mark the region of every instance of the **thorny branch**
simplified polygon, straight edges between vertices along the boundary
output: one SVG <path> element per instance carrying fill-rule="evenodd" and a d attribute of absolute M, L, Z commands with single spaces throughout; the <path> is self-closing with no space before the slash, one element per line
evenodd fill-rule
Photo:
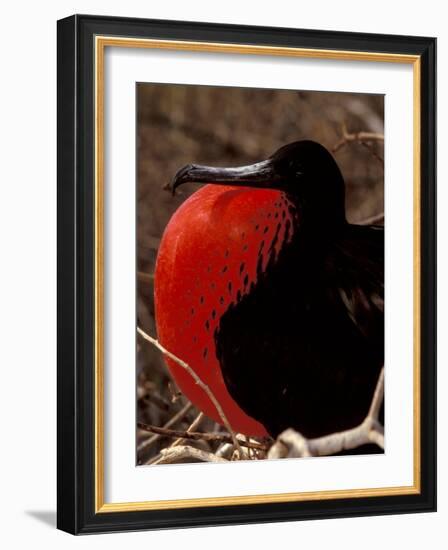
<path fill-rule="evenodd" d="M 342 126 L 342 137 L 338 143 L 332 148 L 332 152 L 335 153 L 350 142 L 355 142 L 359 143 L 365 147 L 369 149 L 373 156 L 383 165 L 383 160 L 376 152 L 372 147 L 371 143 L 375 141 L 380 141 L 384 142 L 384 135 L 379 133 L 369 132 L 363 131 L 352 133 L 348 132 L 345 123 Z"/>
<path fill-rule="evenodd" d="M 165 355 L 174 361 L 191 375 L 197 385 L 203 389 L 214 405 L 227 430 L 231 435 L 235 448 L 238 454 L 241 455 L 241 447 L 231 426 L 220 404 L 206 383 L 205 384 L 193 369 L 185 362 L 166 349 L 154 338 L 147 334 L 139 327 L 137 327 L 137 332 L 146 340 L 152 344 Z"/>

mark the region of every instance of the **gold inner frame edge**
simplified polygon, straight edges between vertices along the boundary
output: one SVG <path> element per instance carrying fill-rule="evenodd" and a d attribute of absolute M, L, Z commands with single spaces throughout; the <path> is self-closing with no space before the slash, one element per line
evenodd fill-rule
<path fill-rule="evenodd" d="M 421 124 L 421 102 L 420 98 L 421 80 L 421 56 L 398 54 L 304 48 L 261 46 L 246 44 L 233 44 L 206 42 L 130 38 L 111 36 L 96 36 L 94 44 L 95 76 L 95 217 L 95 277 L 95 350 L 94 354 L 95 404 L 95 457 L 94 466 L 95 488 L 95 513 L 121 512 L 268 503 L 295 502 L 337 499 L 420 494 L 421 485 L 420 368 L 420 326 L 421 216 L 420 212 L 421 160 L 420 130 Z M 363 61 L 412 64 L 413 68 L 413 255 L 414 338 L 413 363 L 413 456 L 414 460 L 413 485 L 372 488 L 250 495 L 133 502 L 108 503 L 104 502 L 104 56 L 106 47 L 139 48 L 197 52 L 296 57 L 335 60 Z"/>

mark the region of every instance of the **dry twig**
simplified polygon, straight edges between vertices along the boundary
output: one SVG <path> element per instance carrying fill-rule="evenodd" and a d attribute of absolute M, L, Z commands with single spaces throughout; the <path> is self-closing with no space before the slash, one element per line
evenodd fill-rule
<path fill-rule="evenodd" d="M 380 163 L 382 168 L 384 169 L 384 160 L 376 151 L 372 144 L 375 141 L 380 141 L 384 142 L 384 134 L 364 131 L 353 133 L 348 132 L 345 123 L 342 126 L 342 137 L 332 149 L 333 154 L 349 143 L 353 142 L 358 143 L 370 151 L 373 157 Z"/>
<path fill-rule="evenodd" d="M 223 423 L 230 434 L 236 450 L 240 456 L 242 453 L 240 445 L 232 428 L 220 404 L 206 383 L 205 384 L 193 369 L 184 361 L 176 356 L 165 348 L 154 338 L 147 334 L 139 327 L 137 327 L 137 331 L 142 337 L 153 345 L 165 355 L 174 361 L 191 375 L 197 385 L 203 389 L 214 405 Z"/>
<path fill-rule="evenodd" d="M 216 455 L 190 446 L 176 446 L 163 449 L 157 459 L 157 460 L 152 461 L 152 464 L 167 464 L 180 462 L 184 460 L 204 462 L 215 462 L 224 463 L 229 461 Z"/>
<path fill-rule="evenodd" d="M 150 273 L 143 272 L 141 271 L 137 271 L 137 279 L 141 282 L 147 284 L 151 283 L 154 279 L 154 274 Z"/>
<path fill-rule="evenodd" d="M 345 123 L 342 126 L 342 137 L 338 143 L 332 148 L 332 152 L 335 153 L 350 142 L 357 142 L 363 144 L 374 141 L 380 141 L 384 142 L 384 135 L 379 133 L 370 132 L 362 131 L 354 133 L 348 133 Z M 383 163 L 383 158 L 382 160 L 378 155 L 378 159 Z"/>
<path fill-rule="evenodd" d="M 376 151 L 372 145 L 371 143 L 372 142 L 359 140 L 360 145 L 361 145 L 367 149 L 371 154 L 380 164 L 382 169 L 384 170 L 384 160 Z"/>
<path fill-rule="evenodd" d="M 137 425 L 139 429 L 163 436 L 176 438 L 207 441 L 231 443 L 234 442 L 230 434 L 205 432 L 199 432 L 168 429 L 146 424 L 138 421 Z M 268 447 L 264 444 L 245 437 L 237 437 L 238 442 L 242 446 L 249 448 L 267 451 Z"/>
<path fill-rule="evenodd" d="M 361 221 L 357 222 L 357 224 L 362 225 L 377 225 L 383 223 L 384 223 L 385 215 L 384 217 L 384 212 L 380 213 L 372 216 Z"/>
<path fill-rule="evenodd" d="M 200 412 L 193 422 L 191 424 L 187 429 L 187 433 L 193 432 L 198 428 L 204 417 L 205 416 L 203 412 Z M 184 442 L 186 438 L 178 438 L 169 446 L 173 447 L 176 446 Z"/>

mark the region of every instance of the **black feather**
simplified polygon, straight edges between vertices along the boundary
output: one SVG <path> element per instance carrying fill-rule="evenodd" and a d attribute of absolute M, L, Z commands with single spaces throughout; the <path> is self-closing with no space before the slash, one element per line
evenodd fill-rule
<path fill-rule="evenodd" d="M 251 293 L 245 296 L 222 316 L 215 338 L 217 354 L 228 391 L 245 412 L 263 423 L 273 437 L 290 426 L 310 438 L 355 426 L 365 418 L 384 359 L 384 233 L 382 228 L 345 225 L 330 234 L 299 228 L 290 244 L 283 248 L 276 263 L 271 263 L 259 278 Z"/>

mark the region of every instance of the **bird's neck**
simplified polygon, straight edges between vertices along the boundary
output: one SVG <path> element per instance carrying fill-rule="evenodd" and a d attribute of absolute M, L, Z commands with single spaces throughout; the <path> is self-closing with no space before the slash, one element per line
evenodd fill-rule
<path fill-rule="evenodd" d="M 298 199 L 290 198 L 294 205 L 296 212 L 296 222 L 301 231 L 306 231 L 317 236 L 321 234 L 326 235 L 339 232 L 347 226 L 347 222 L 345 214 L 345 209 L 340 207 L 336 209 L 336 204 L 325 203 L 325 201 L 316 206 L 308 203 L 302 199 Z"/>
<path fill-rule="evenodd" d="M 346 225 L 345 206 L 345 186 L 344 181 L 340 172 L 337 172 L 298 181 L 291 181 L 286 192 L 290 201 L 292 202 L 299 216 L 300 227 L 310 227 L 317 231 L 321 230 L 325 232 L 335 230 Z"/>

